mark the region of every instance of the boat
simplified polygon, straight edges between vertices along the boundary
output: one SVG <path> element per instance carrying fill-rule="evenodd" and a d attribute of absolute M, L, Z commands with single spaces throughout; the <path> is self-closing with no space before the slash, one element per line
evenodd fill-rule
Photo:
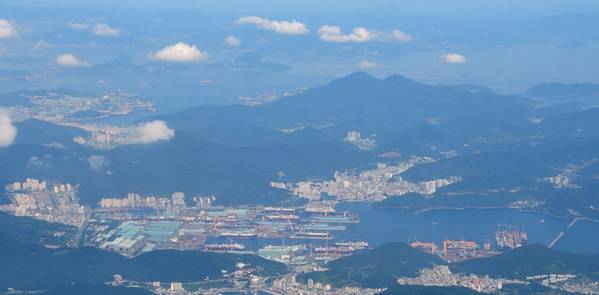
<path fill-rule="evenodd" d="M 334 246 L 341 247 L 349 247 L 355 250 L 359 250 L 369 248 L 369 245 L 367 241 L 357 241 L 355 242 L 336 242 L 335 241 Z"/>
<path fill-rule="evenodd" d="M 237 238 L 253 238 L 257 236 L 257 233 L 254 231 L 227 231 L 219 233 L 221 234 L 218 235 L 222 237 Z"/>
<path fill-rule="evenodd" d="M 322 239 L 327 240 L 332 239 L 332 236 L 327 232 L 304 231 L 303 231 L 299 231 L 290 236 L 290 238 L 295 239 Z"/>
<path fill-rule="evenodd" d="M 294 214 L 269 214 L 264 216 L 265 219 L 271 221 L 277 220 L 282 221 L 298 220 L 299 218 L 300 217 Z"/>
<path fill-rule="evenodd" d="M 325 230 L 326 231 L 342 231 L 346 230 L 346 226 L 342 225 L 333 225 L 318 223 L 316 224 L 307 224 L 298 226 L 299 229 L 311 231 Z"/>
<path fill-rule="evenodd" d="M 224 252 L 229 251 L 241 251 L 245 249 L 246 247 L 245 245 L 237 243 L 232 243 L 230 244 L 208 244 L 204 245 L 204 250 L 209 251 L 215 251 L 220 252 L 220 251 Z"/>

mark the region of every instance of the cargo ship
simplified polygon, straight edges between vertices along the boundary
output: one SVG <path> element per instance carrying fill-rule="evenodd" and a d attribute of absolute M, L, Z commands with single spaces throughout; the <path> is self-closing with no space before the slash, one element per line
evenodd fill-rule
<path fill-rule="evenodd" d="M 220 237 L 237 238 L 253 238 L 257 237 L 257 233 L 254 231 L 224 231 L 219 234 Z"/>
<path fill-rule="evenodd" d="M 314 252 L 312 253 L 323 254 L 337 254 L 341 255 L 341 254 L 345 255 L 352 254 L 355 250 L 349 247 L 317 247 L 312 250 Z"/>
<path fill-rule="evenodd" d="M 325 215 L 319 215 L 311 216 L 310 218 L 313 222 L 318 223 L 359 223 L 359 217 L 356 215 L 345 213 L 341 214 Z"/>
<path fill-rule="evenodd" d="M 279 212 L 290 213 L 294 213 L 296 210 L 294 208 L 276 207 L 266 207 L 262 210 L 265 212 Z"/>
<path fill-rule="evenodd" d="M 242 251 L 246 248 L 245 245 L 237 243 L 232 243 L 230 244 L 208 244 L 204 245 L 204 250 L 209 251 L 221 252 L 234 251 Z"/>
<path fill-rule="evenodd" d="M 298 229 L 302 230 L 313 231 L 344 231 L 346 230 L 346 226 L 342 225 L 332 225 L 321 223 L 317 223 L 315 224 L 310 224 L 300 225 L 299 224 Z"/>
<path fill-rule="evenodd" d="M 270 221 L 292 221 L 299 220 L 299 216 L 298 216 L 294 214 L 269 214 L 264 216 L 264 219 Z"/>
<path fill-rule="evenodd" d="M 332 245 L 339 247 L 348 247 L 353 249 L 356 250 L 366 249 L 369 248 L 369 245 L 367 241 L 356 241 L 354 242 L 336 242 Z"/>
<path fill-rule="evenodd" d="M 306 231 L 301 230 L 297 232 L 290 236 L 290 238 L 295 239 L 320 239 L 327 240 L 332 239 L 332 236 L 327 232 Z"/>

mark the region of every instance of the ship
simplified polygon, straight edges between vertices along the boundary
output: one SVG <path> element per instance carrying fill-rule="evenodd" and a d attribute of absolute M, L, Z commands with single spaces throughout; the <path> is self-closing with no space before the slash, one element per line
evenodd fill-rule
<path fill-rule="evenodd" d="M 327 232 L 306 231 L 301 230 L 297 232 L 290 236 L 290 238 L 295 239 L 322 239 L 327 240 L 332 239 L 332 236 Z"/>
<path fill-rule="evenodd" d="M 294 213 L 295 211 L 295 209 L 294 208 L 276 207 L 265 207 L 263 210 L 263 211 L 268 212 L 279 212 Z"/>
<path fill-rule="evenodd" d="M 253 238 L 257 236 L 257 233 L 254 231 L 227 231 L 219 233 L 221 234 L 218 235 L 222 237 L 237 238 Z"/>
<path fill-rule="evenodd" d="M 237 243 L 233 243 L 229 244 L 208 244 L 204 245 L 204 250 L 209 251 L 223 252 L 232 251 L 241 251 L 245 249 L 246 247 L 245 245 Z"/>
<path fill-rule="evenodd" d="M 316 223 L 359 223 L 359 217 L 355 215 L 346 213 L 342 213 L 344 214 L 323 215 L 325 216 L 318 215 L 320 216 L 311 216 L 310 219 Z"/>
<path fill-rule="evenodd" d="M 285 221 L 298 220 L 299 218 L 297 215 L 293 214 L 267 214 L 269 215 L 265 215 L 264 218 L 265 220 L 274 221 Z"/>
<path fill-rule="evenodd" d="M 367 241 L 356 241 L 354 242 L 336 242 L 335 241 L 334 246 L 341 247 L 349 247 L 355 249 L 353 250 L 358 250 L 365 249 L 369 248 L 369 245 Z"/>
<path fill-rule="evenodd" d="M 342 225 L 332 225 L 320 223 L 315 223 L 317 224 L 308 224 L 300 225 L 297 227 L 301 230 L 316 231 L 342 231 L 346 230 L 346 226 Z"/>
<path fill-rule="evenodd" d="M 323 254 L 339 254 L 337 255 L 344 254 L 351 254 L 356 250 L 350 247 L 317 247 L 312 250 L 314 252 L 312 253 Z"/>

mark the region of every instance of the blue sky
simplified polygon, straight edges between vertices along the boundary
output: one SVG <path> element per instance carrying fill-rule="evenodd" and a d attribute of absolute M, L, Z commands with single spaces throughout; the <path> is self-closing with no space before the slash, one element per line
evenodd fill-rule
<path fill-rule="evenodd" d="M 189 81 L 210 80 L 208 65 L 234 59 L 245 51 L 255 52 L 268 60 L 291 66 L 292 72 L 280 76 L 289 88 L 301 86 L 288 81 L 303 81 L 304 86 L 322 83 L 357 70 L 363 70 L 380 77 L 396 73 L 430 83 L 475 83 L 492 87 L 504 92 L 521 91 L 534 84 L 547 81 L 574 82 L 599 82 L 599 31 L 599 4 L 595 1 L 530 0 L 526 1 L 487 0 L 429 1 L 291 1 L 271 0 L 249 1 L 153 1 L 110 0 L 96 1 L 52 1 L 2 0 L 0 4 L 0 16 L 17 34 L 9 38 L 0 38 L 0 65 L 14 71 L 31 71 L 26 74 L 13 73 L 14 81 L 0 81 L 0 85 L 6 89 L 58 86 L 65 81 L 80 87 L 96 87 L 97 80 L 105 80 L 99 72 L 102 65 L 127 55 L 137 65 L 161 63 L 194 69 Z M 24 57 L 38 59 L 36 63 L 13 62 Z M 92 77 L 82 82 L 80 71 L 86 71 Z M 47 78 L 30 79 L 40 70 Z M 185 56 L 171 56 L 172 52 L 185 52 Z"/>
<path fill-rule="evenodd" d="M 235 0 L 206 1 L 192 0 L 173 0 L 169 1 L 155 0 L 104 0 L 100 1 L 94 0 L 83 1 L 71 0 L 43 1 L 35 0 L 3 0 L 0 6 L 41 7 L 100 8 L 147 9 L 192 9 L 231 14 L 248 12 L 272 14 L 293 12 L 298 13 L 329 13 L 354 12 L 358 11 L 384 13 L 391 10 L 399 15 L 413 15 L 428 14 L 445 16 L 468 17 L 511 16 L 534 16 L 567 13 L 599 13 L 598 1 L 588 0 L 460 0 L 447 1 L 443 0 L 426 0 L 416 1 L 406 0 L 384 1 L 379 0 L 363 1 L 338 1 L 314 0 L 292 1 L 270 0 L 251 1 Z"/>

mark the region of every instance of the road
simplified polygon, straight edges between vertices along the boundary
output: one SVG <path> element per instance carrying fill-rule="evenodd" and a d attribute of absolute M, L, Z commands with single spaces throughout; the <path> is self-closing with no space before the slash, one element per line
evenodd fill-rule
<path fill-rule="evenodd" d="M 81 240 L 90 220 L 91 216 L 91 210 L 87 210 L 82 225 L 79 227 L 77 232 L 74 237 L 70 242 L 70 246 L 75 248 L 79 248 L 81 244 Z"/>

